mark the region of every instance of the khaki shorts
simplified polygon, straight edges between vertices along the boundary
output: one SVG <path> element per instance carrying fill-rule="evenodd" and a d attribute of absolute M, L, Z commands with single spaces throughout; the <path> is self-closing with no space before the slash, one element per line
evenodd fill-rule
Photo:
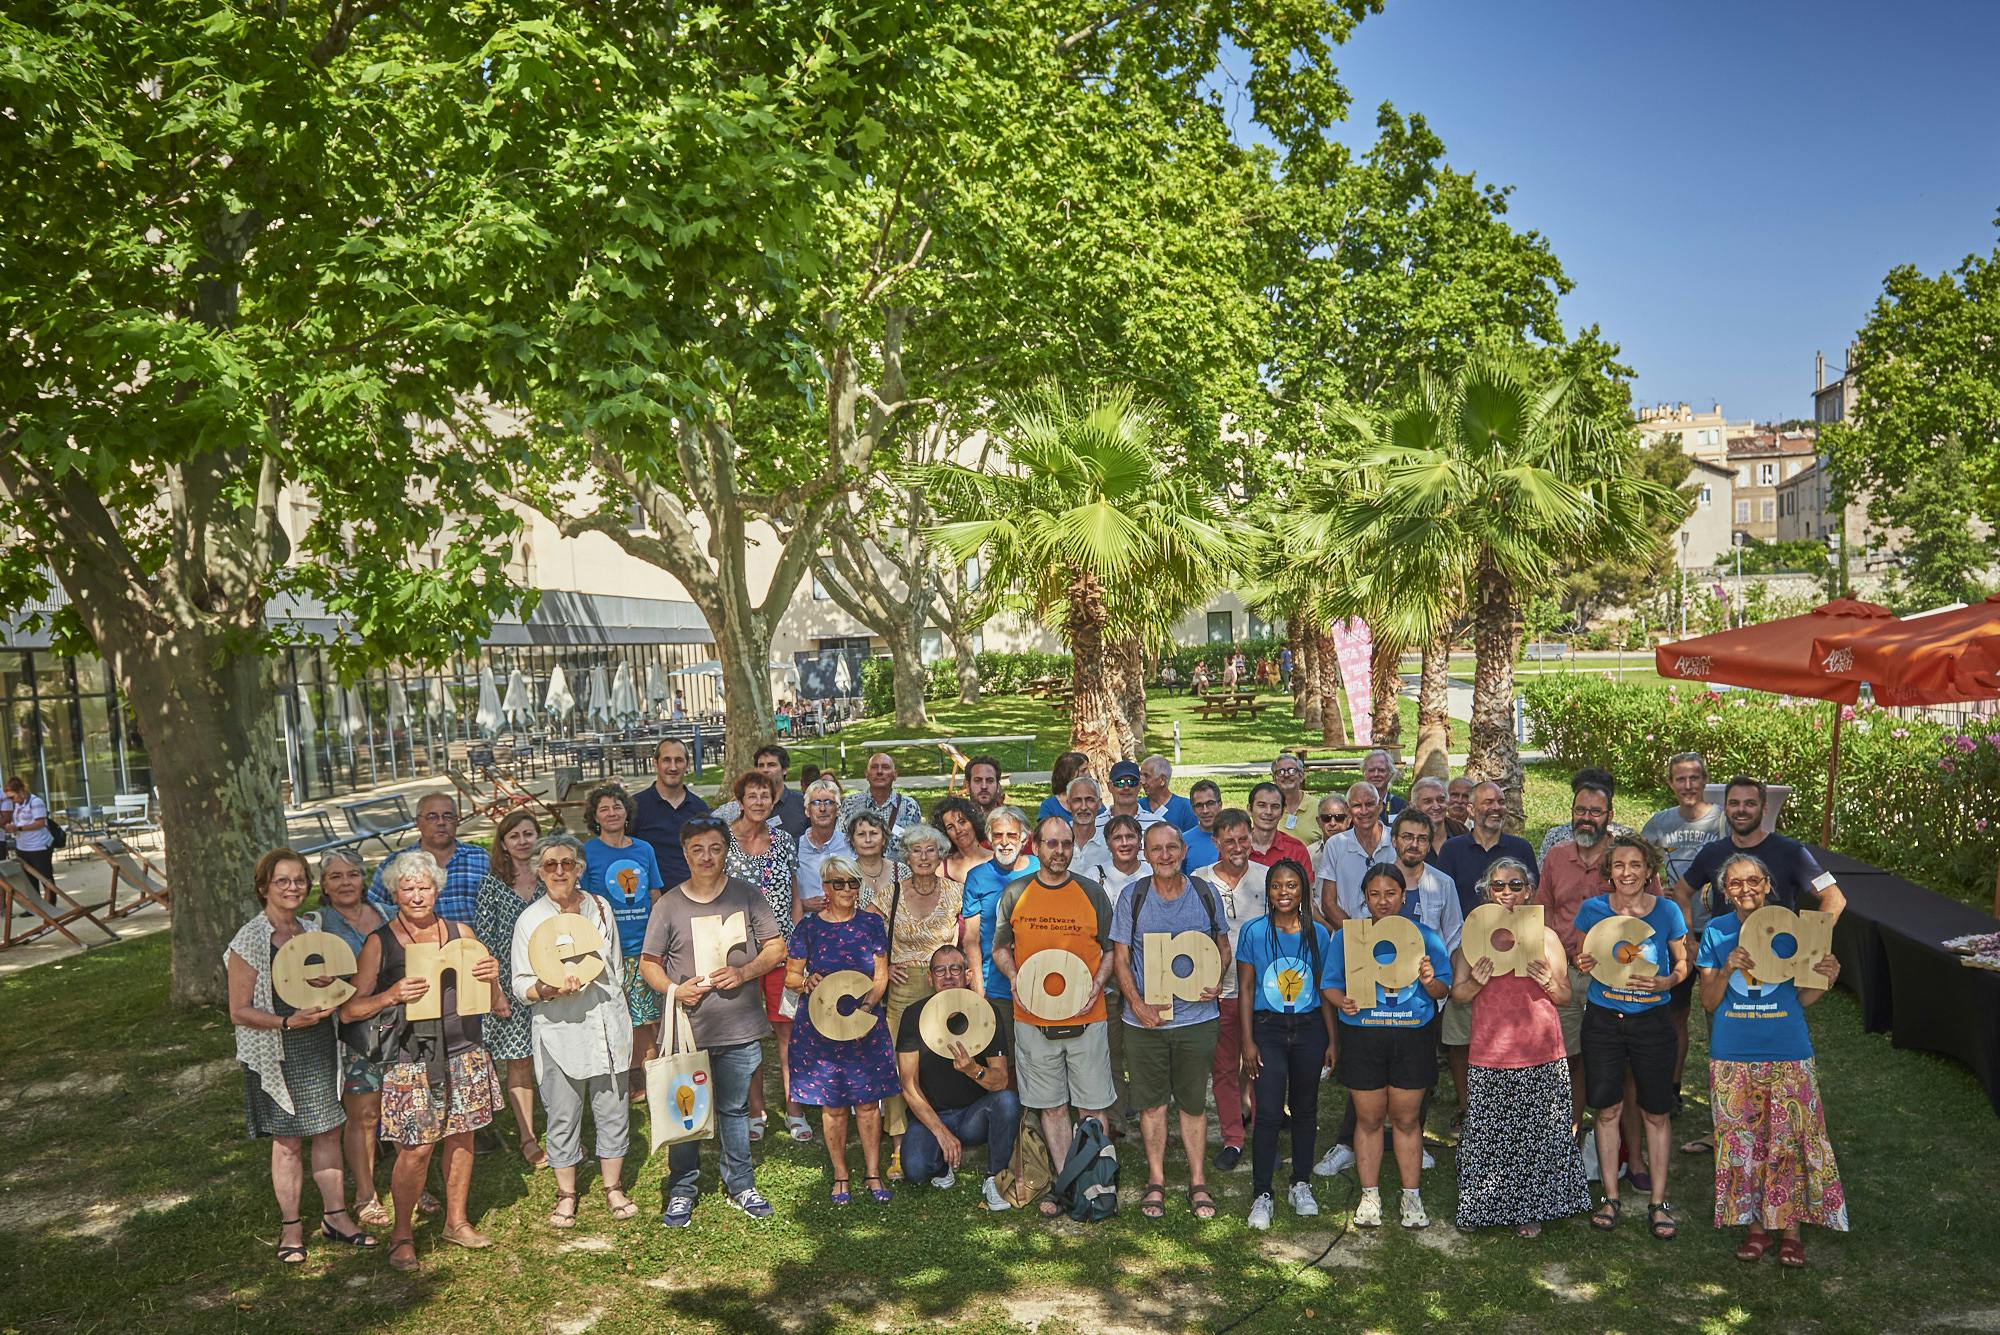
<path fill-rule="evenodd" d="M 1129 1067 L 1128 1095 L 1134 1108 L 1143 1111 L 1172 1104 L 1188 1115 L 1205 1114 L 1212 1063 L 1219 1033 L 1219 1020 L 1212 1020 L 1171 1028 L 1153 1028 L 1126 1024 L 1123 1039 Z"/>
<path fill-rule="evenodd" d="M 1447 1047 L 1469 1047 L 1472 1035 L 1471 1007 L 1451 999 L 1446 1002 L 1442 1011 L 1440 1042 Z"/>
<path fill-rule="evenodd" d="M 1016 1075 L 1022 1106 L 1038 1110 L 1066 1107 L 1097 1112 L 1112 1107 L 1114 1096 L 1106 1021 L 1086 1024 L 1083 1033 L 1073 1038 L 1048 1039 L 1041 1027 L 1017 1017 L 1014 1033 Z"/>
<path fill-rule="evenodd" d="M 1572 961 L 1569 966 L 1571 997 L 1570 1001 L 1557 1007 L 1566 1055 L 1573 1060 L 1581 1054 L 1581 1034 L 1590 976 L 1579 970 Z"/>

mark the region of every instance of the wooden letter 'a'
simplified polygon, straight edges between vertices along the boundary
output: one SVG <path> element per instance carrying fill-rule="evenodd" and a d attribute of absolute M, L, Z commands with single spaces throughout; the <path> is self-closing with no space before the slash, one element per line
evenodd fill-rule
<path fill-rule="evenodd" d="M 1020 965 L 1015 978 L 1015 1004 L 1035 1019 L 1047 1024 L 1060 1024 L 1087 1009 L 1094 977 L 1083 959 L 1072 952 L 1058 948 L 1046 948 L 1033 953 Z"/>
<path fill-rule="evenodd" d="M 856 970 L 841 970 L 824 976 L 808 997 L 809 1012 L 814 1029 L 823 1037 L 835 1041 L 849 1041 L 861 1038 L 873 1030 L 880 1017 L 874 1012 L 857 1007 L 843 1016 L 839 1009 L 840 1000 L 847 997 L 864 1000 L 873 986 L 872 979 Z"/>
<path fill-rule="evenodd" d="M 936 993 L 923 1004 L 918 1023 L 920 1036 L 930 1050 L 948 1060 L 953 1058 L 952 1043 L 962 1044 L 968 1054 L 976 1057 L 992 1042 L 997 1031 L 997 1020 L 991 1003 L 969 988 L 951 988 Z M 962 1016 L 965 1022 L 962 1032 L 954 1033 L 951 1026 L 953 1021 Z"/>
<path fill-rule="evenodd" d="M 1752 957 L 1752 980 L 1761 984 L 1788 981 L 1805 988 L 1825 988 L 1826 979 L 1815 971 L 1819 962 L 1831 953 L 1832 914 L 1810 910 L 1795 912 L 1779 905 L 1765 905 L 1745 919 L 1738 942 Z M 1797 948 L 1789 958 L 1778 957 L 1773 946 L 1779 934 L 1793 937 Z"/>
<path fill-rule="evenodd" d="M 473 978 L 472 969 L 481 960 L 490 957 L 489 951 L 475 938 L 463 935 L 440 946 L 428 943 L 411 944 L 406 951 L 405 976 L 426 978 L 431 986 L 424 996 L 406 1004 L 406 1019 L 429 1020 L 442 1018 L 443 976 L 447 970 L 454 972 L 457 987 L 457 1014 L 462 1017 L 484 1015 L 491 1011 L 491 987 Z"/>
<path fill-rule="evenodd" d="M 1341 932 L 1348 994 L 1364 1006 L 1373 1005 L 1374 994 L 1371 988 L 1378 986 L 1389 992 L 1396 992 L 1416 982 L 1425 948 L 1421 934 L 1415 923 L 1399 914 L 1382 920 L 1352 918 L 1344 924 Z M 1386 963 L 1376 960 L 1376 946 L 1387 941 L 1396 951 L 1394 958 Z"/>
<path fill-rule="evenodd" d="M 1591 976 L 1606 988 L 1625 989 L 1634 978 L 1656 976 L 1658 967 L 1638 949 L 1639 944 L 1654 934 L 1654 930 L 1643 919 L 1614 913 L 1594 925 L 1586 936 L 1582 952 L 1593 957 L 1595 964 Z"/>
<path fill-rule="evenodd" d="M 339 1006 L 355 994 L 355 989 L 348 979 L 358 967 L 352 948 L 339 936 L 328 931 L 303 932 L 290 939 L 273 958 L 271 968 L 273 989 L 281 999 L 298 1010 L 313 1010 Z M 333 979 L 323 986 L 315 986 L 310 980 L 323 977 Z"/>
<path fill-rule="evenodd" d="M 565 986 L 567 976 L 574 975 L 581 983 L 589 984 L 603 972 L 606 964 L 600 953 L 605 944 L 595 923 L 580 914 L 557 914 L 541 923 L 530 936 L 528 950 L 531 967 L 540 981 L 555 989 Z"/>
<path fill-rule="evenodd" d="M 1213 938 L 1197 929 L 1176 933 L 1152 932 L 1143 935 L 1144 963 L 1143 995 L 1146 1004 L 1159 1007 L 1163 1021 L 1173 1019 L 1173 1003 L 1177 1000 L 1192 1002 L 1199 1000 L 1203 992 L 1217 985 L 1221 976 L 1220 952 Z M 1193 960 L 1193 968 L 1186 978 L 1177 974 L 1173 965 L 1182 958 Z"/>
<path fill-rule="evenodd" d="M 1527 975 L 1529 964 L 1545 955 L 1545 932 L 1543 906 L 1523 905 L 1510 908 L 1495 904 L 1482 904 L 1465 917 L 1462 938 L 1462 949 L 1468 965 L 1474 964 L 1482 957 L 1490 959 L 1494 975 L 1512 974 Z M 1513 944 L 1508 950 L 1500 950 L 1492 939 L 1502 931 L 1512 934 Z"/>
<path fill-rule="evenodd" d="M 728 915 L 705 915 L 692 918 L 690 924 L 696 977 L 702 979 L 726 967 L 730 950 L 739 945 L 748 946 L 746 913 L 740 910 Z"/>

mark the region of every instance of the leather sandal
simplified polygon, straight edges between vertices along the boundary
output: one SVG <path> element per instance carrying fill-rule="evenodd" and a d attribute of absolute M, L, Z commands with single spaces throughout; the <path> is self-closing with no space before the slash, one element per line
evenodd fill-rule
<path fill-rule="evenodd" d="M 1618 1225 L 1622 1212 L 1622 1202 L 1620 1198 L 1606 1197 L 1590 1218 L 1590 1225 L 1599 1231 L 1612 1232 Z"/>
<path fill-rule="evenodd" d="M 1778 1244 L 1778 1258 L 1781 1264 L 1788 1268 L 1804 1268 L 1807 1263 L 1805 1253 L 1801 1239 L 1785 1238 Z"/>
<path fill-rule="evenodd" d="M 1664 1202 L 1648 1204 L 1649 1230 L 1652 1237 L 1661 1241 L 1674 1241 L 1678 1234 L 1678 1226 L 1669 1204 Z"/>
<path fill-rule="evenodd" d="M 606 1201 L 610 1217 L 615 1221 L 622 1221 L 634 1217 L 638 1212 L 638 1206 L 621 1188 L 606 1188 Z M 623 1201 L 613 1201 L 614 1194 Z"/>
<path fill-rule="evenodd" d="M 1212 1220 L 1216 1215 L 1216 1204 L 1212 1193 L 1206 1185 L 1194 1185 L 1189 1187 L 1187 1192 L 1191 1213 L 1199 1220 Z"/>
<path fill-rule="evenodd" d="M 577 1206 L 579 1199 L 578 1193 L 558 1191 L 556 1195 L 556 1205 L 548 1217 L 548 1223 L 553 1227 L 559 1229 L 569 1229 L 575 1226 L 577 1219 Z M 568 1202 L 571 1208 L 567 1214 L 561 1213 L 564 1202 Z"/>
<path fill-rule="evenodd" d="M 392 1269 L 404 1272 L 413 1272 L 421 1268 L 413 1238 L 403 1238 L 392 1241 L 388 1249 L 387 1262 Z M 406 1249 L 407 1255 L 403 1255 Z"/>
<path fill-rule="evenodd" d="M 287 1244 L 279 1242 L 275 1250 L 276 1258 L 282 1265 L 293 1266 L 302 1264 L 307 1258 L 307 1251 L 302 1242 L 298 1244 Z M 279 1221 L 281 1229 L 300 1224 L 299 1218 Z"/>
<path fill-rule="evenodd" d="M 358 1230 L 347 1232 L 336 1231 L 328 1221 L 333 1217 L 348 1215 L 348 1211 L 344 1208 L 323 1213 L 321 1229 L 322 1236 L 329 1240 L 341 1243 L 360 1249 L 372 1249 L 379 1246 L 378 1240 L 368 1233 Z"/>
<path fill-rule="evenodd" d="M 1165 1189 L 1164 1183 L 1147 1183 L 1142 1196 L 1140 1209 L 1143 1216 L 1149 1219 L 1162 1219 L 1164 1214 Z"/>
<path fill-rule="evenodd" d="M 1756 1230 L 1748 1233 L 1735 1252 L 1735 1257 L 1741 1261 L 1755 1263 L 1772 1247 L 1774 1239 L 1767 1231 Z"/>

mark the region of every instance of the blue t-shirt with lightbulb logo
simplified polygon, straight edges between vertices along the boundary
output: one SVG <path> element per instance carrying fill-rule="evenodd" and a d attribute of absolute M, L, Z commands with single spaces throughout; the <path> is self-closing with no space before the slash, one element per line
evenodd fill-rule
<path fill-rule="evenodd" d="M 1741 971 L 1731 972 L 1721 1003 L 1714 1009 L 1709 1048 L 1713 1060 L 1737 1062 L 1775 1062 L 1807 1060 L 1814 1055 L 1796 985 L 1790 979 L 1766 983 L 1750 983 Z M 1697 966 L 1722 969 L 1739 943 L 1742 922 L 1734 910 L 1711 920 L 1699 945 Z"/>
<path fill-rule="evenodd" d="M 1245 921 L 1239 928 L 1235 948 L 1235 961 L 1252 967 L 1254 984 L 1252 993 L 1255 1010 L 1288 1014 L 1309 1013 L 1318 1010 L 1334 950 L 1332 936 L 1323 924 L 1312 922 L 1313 939 L 1309 944 L 1303 933 L 1278 931 L 1266 915 Z M 1315 957 L 1319 964 L 1316 976 L 1312 965 Z"/>
<path fill-rule="evenodd" d="M 1630 945 L 1633 955 L 1651 962 L 1657 975 L 1663 978 L 1671 974 L 1673 967 L 1671 943 L 1687 936 L 1686 920 L 1676 902 L 1664 894 L 1658 894 L 1650 911 L 1639 920 L 1652 929 L 1650 935 Z M 1671 998 L 1671 990 L 1648 992 L 1608 987 L 1593 976 L 1588 985 L 1587 999 L 1589 1004 L 1629 1014 L 1637 1014 L 1667 1005 Z M 1617 915 L 1607 894 L 1586 899 L 1574 918 L 1574 928 L 1579 935 L 1586 936 L 1597 923 Z"/>

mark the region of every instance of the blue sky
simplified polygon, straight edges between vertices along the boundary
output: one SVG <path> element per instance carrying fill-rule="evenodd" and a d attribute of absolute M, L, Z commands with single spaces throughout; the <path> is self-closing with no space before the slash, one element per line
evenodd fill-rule
<path fill-rule="evenodd" d="M 1563 303 L 1566 327 L 1599 323 L 1636 369 L 1635 401 L 1720 402 L 1732 420 L 1810 417 L 1814 350 L 1838 365 L 1891 267 L 1907 262 L 1934 273 L 2000 241 L 1992 223 L 2000 203 L 2000 82 L 1992 63 L 2000 44 L 2000 4 L 1990 0 L 1798 3 L 1793 0 L 1388 0 L 1387 11 L 1364 22 L 1339 57 L 1355 103 L 1346 139 L 1358 146 L 1372 138 L 1375 109 L 1384 100 L 1427 117 L 1457 168 L 1514 188 L 1510 220 L 1547 235 L 1577 288 Z"/>

